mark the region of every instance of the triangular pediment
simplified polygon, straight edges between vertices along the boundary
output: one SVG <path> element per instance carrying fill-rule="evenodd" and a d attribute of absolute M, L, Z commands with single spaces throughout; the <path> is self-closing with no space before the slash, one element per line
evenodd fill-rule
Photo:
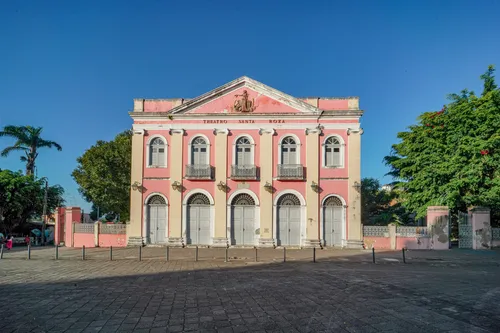
<path fill-rule="evenodd" d="M 295 113 L 304 114 L 314 114 L 322 112 L 319 109 L 303 101 L 247 77 L 241 77 L 222 86 L 189 101 L 171 110 L 170 113 L 191 115 L 189 114 L 240 114 L 244 115 L 259 114 L 291 114 Z"/>

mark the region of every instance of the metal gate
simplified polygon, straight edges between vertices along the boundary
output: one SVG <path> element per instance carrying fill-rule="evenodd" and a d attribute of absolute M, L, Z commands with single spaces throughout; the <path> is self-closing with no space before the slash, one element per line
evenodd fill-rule
<path fill-rule="evenodd" d="M 472 224 L 470 223 L 469 214 L 464 212 L 458 212 L 458 220 L 459 248 L 472 249 L 473 245 L 473 237 Z"/>
<path fill-rule="evenodd" d="M 251 196 L 247 194 L 239 194 L 233 199 L 232 204 L 231 229 L 231 243 L 234 245 L 254 245 L 255 214 L 255 202 Z"/>
<path fill-rule="evenodd" d="M 166 207 L 166 201 L 162 196 L 158 195 L 153 195 L 148 201 L 147 210 L 148 208 L 148 214 L 147 229 L 146 233 L 147 237 L 147 243 L 152 244 L 159 244 L 166 243 L 167 218 Z"/>
<path fill-rule="evenodd" d="M 285 246 L 289 245 L 292 246 L 296 246 L 300 245 L 300 233 L 301 212 L 300 201 L 294 194 L 285 194 L 278 200 L 277 223 L 277 241 L 278 245 Z"/>
<path fill-rule="evenodd" d="M 187 244 L 204 245 L 209 245 L 211 236 L 210 233 L 210 201 L 204 194 L 197 193 L 189 197 L 187 210 L 186 241 Z"/>
<path fill-rule="evenodd" d="M 323 229 L 325 246 L 342 246 L 343 214 L 343 205 L 341 200 L 337 197 L 332 196 L 327 198 L 324 204 L 323 220 L 324 218 Z"/>

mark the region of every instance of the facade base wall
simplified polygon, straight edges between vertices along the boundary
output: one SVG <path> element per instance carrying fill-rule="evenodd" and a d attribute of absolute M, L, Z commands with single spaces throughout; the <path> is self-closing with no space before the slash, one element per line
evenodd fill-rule
<path fill-rule="evenodd" d="M 171 237 L 169 238 L 168 239 L 168 246 L 181 247 L 183 247 L 185 245 L 182 237 Z"/>
<path fill-rule="evenodd" d="M 307 248 L 321 247 L 321 243 L 319 239 L 306 239 L 304 242 L 304 247 Z"/>
<path fill-rule="evenodd" d="M 274 239 L 270 238 L 260 238 L 259 241 L 259 246 L 262 247 L 274 247 L 276 243 Z"/>
<path fill-rule="evenodd" d="M 346 241 L 346 245 L 345 247 L 349 249 L 363 249 L 363 241 L 361 240 L 348 240 Z"/>
<path fill-rule="evenodd" d="M 144 244 L 143 239 L 142 237 L 138 236 L 129 236 L 128 239 L 127 246 L 142 246 Z"/>
<path fill-rule="evenodd" d="M 222 248 L 224 247 L 228 247 L 229 243 L 228 238 L 222 237 L 214 237 L 212 241 L 212 247 Z"/>

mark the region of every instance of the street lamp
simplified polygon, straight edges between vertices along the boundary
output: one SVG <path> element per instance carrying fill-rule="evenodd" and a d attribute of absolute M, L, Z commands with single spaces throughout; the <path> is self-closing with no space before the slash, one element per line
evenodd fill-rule
<path fill-rule="evenodd" d="M 179 191 L 182 187 L 182 185 L 177 181 L 173 181 L 175 182 L 171 184 L 172 189 L 175 190 Z"/>
<path fill-rule="evenodd" d="M 361 188 L 361 184 L 359 182 L 355 181 L 353 185 L 354 189 L 358 192 L 360 192 Z"/>

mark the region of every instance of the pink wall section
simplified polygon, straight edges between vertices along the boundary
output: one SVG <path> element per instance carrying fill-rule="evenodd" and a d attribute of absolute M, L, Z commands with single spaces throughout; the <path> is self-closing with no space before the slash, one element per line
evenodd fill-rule
<path fill-rule="evenodd" d="M 95 247 L 95 241 L 94 234 L 80 233 L 75 233 L 74 236 L 74 242 L 73 247 L 83 247 L 81 246 L 90 247 Z"/>
<path fill-rule="evenodd" d="M 125 247 L 126 245 L 126 234 L 99 234 L 99 247 L 111 247 L 109 246 L 118 247 Z"/>
<path fill-rule="evenodd" d="M 249 100 L 254 100 L 256 109 L 252 113 L 274 113 L 278 112 L 285 113 L 297 113 L 296 109 L 282 103 L 265 95 L 260 94 L 253 90 L 247 87 L 243 87 L 232 91 L 198 107 L 188 113 L 200 114 L 221 113 L 240 113 L 234 110 L 235 95 L 241 95 L 246 90 L 249 96 Z"/>
<path fill-rule="evenodd" d="M 365 245 L 370 244 L 372 244 L 373 248 L 378 249 L 391 249 L 390 237 L 364 237 L 364 239 Z M 371 248 L 371 246 L 368 247 Z"/>
<path fill-rule="evenodd" d="M 348 100 L 346 99 L 319 99 L 318 103 L 319 105 L 318 107 L 323 110 L 347 110 L 348 108 Z"/>

